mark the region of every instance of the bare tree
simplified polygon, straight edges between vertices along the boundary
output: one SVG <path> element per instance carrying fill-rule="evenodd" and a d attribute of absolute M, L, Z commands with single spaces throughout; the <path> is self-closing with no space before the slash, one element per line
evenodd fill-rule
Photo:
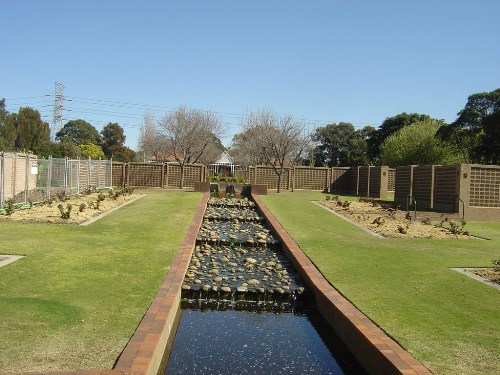
<path fill-rule="evenodd" d="M 144 121 L 141 126 L 138 144 L 139 149 L 143 153 L 144 159 L 149 159 L 150 156 L 154 156 L 157 162 L 163 159 L 167 149 L 167 140 L 164 134 L 160 130 L 157 124 L 153 113 L 147 110 L 144 114 Z"/>
<path fill-rule="evenodd" d="M 181 169 L 180 188 L 184 187 L 185 165 L 197 163 L 210 146 L 223 132 L 223 128 L 219 119 L 214 113 L 195 109 L 191 109 L 187 110 L 183 105 L 174 112 L 166 114 L 160 121 L 159 124 L 166 139 L 168 144 L 168 151 L 172 153 L 175 159 L 178 163 Z"/>
<path fill-rule="evenodd" d="M 310 135 L 306 133 L 304 123 L 295 119 L 290 115 L 285 115 L 281 116 L 277 115 L 270 110 L 265 109 L 251 112 L 247 114 L 243 121 L 243 132 L 235 137 L 237 148 L 243 149 L 247 152 L 246 157 L 270 165 L 278 176 L 278 181 L 277 192 L 280 192 L 283 173 L 286 167 L 291 167 L 295 166 L 310 147 Z"/>

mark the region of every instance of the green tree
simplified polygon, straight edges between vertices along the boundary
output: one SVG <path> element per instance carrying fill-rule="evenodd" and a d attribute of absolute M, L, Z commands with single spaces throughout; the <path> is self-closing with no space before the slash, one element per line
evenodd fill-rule
<path fill-rule="evenodd" d="M 88 144 L 101 145 L 102 141 L 101 137 L 99 133 L 94 126 L 87 122 L 81 119 L 72 120 L 65 124 L 61 130 L 56 133 L 56 140 L 59 141 L 64 141 L 62 140 L 70 141 L 77 145 L 84 144 Z"/>
<path fill-rule="evenodd" d="M 323 127 L 317 128 L 313 136 L 313 141 L 318 143 L 314 150 L 315 166 L 347 166 L 368 165 L 367 152 L 367 139 L 375 130 L 373 127 L 369 126 L 357 131 L 351 123 L 342 122 L 338 124 L 330 124 Z"/>
<path fill-rule="evenodd" d="M 115 146 L 123 146 L 125 142 L 126 138 L 123 128 L 117 123 L 113 123 L 109 122 L 101 131 L 102 141 L 102 145 L 103 151 L 107 158 L 111 158 L 112 154 L 111 149 L 114 147 L 115 152 L 119 149 Z"/>
<path fill-rule="evenodd" d="M 13 149 L 16 136 L 16 132 L 14 123 L 15 116 L 10 114 L 6 109 L 5 102 L 5 98 L 0 101 L 0 151 Z"/>
<path fill-rule="evenodd" d="M 474 163 L 489 162 L 496 159 L 496 149 L 492 148 L 494 144 L 498 145 L 498 141 L 495 137 L 498 131 L 494 124 L 500 110 L 500 88 L 490 92 L 477 93 L 469 96 L 466 104 L 464 108 L 458 112 L 458 117 L 453 123 L 447 126 L 443 126 L 438 133 L 442 139 L 454 144 L 456 148 L 461 150 L 469 161 Z"/>
<path fill-rule="evenodd" d="M 100 146 L 93 144 L 81 144 L 77 146 L 80 150 L 80 153 L 81 157 L 94 159 L 105 158 L 105 156 Z"/>
<path fill-rule="evenodd" d="M 384 140 L 392 134 L 405 127 L 413 124 L 417 122 L 429 120 L 438 121 L 444 126 L 444 122 L 441 120 L 432 119 L 429 115 L 414 113 L 409 114 L 405 112 L 391 117 L 386 118 L 377 130 L 371 134 L 367 141 L 368 145 L 368 157 L 372 162 L 377 163 L 380 158 L 380 147 Z"/>
<path fill-rule="evenodd" d="M 380 148 L 381 152 L 381 160 L 382 164 L 392 167 L 411 165 L 449 164 L 463 162 L 463 160 L 452 146 L 439 139 L 436 134 L 442 125 L 441 121 L 427 119 L 402 128 L 385 139 Z"/>
<path fill-rule="evenodd" d="M 15 122 L 17 131 L 15 146 L 16 150 L 29 150 L 36 153 L 39 146 L 50 141 L 50 128 L 47 122 L 42 121 L 39 111 L 28 107 L 20 108 Z"/>
<path fill-rule="evenodd" d="M 366 140 L 377 130 L 371 126 L 365 126 L 364 128 L 355 132 L 349 141 L 349 145 L 348 150 L 349 150 L 348 161 L 348 166 L 365 166 L 370 164 L 367 152 L 368 145 Z"/>
<path fill-rule="evenodd" d="M 133 150 L 125 146 L 121 145 L 113 145 L 108 149 L 109 155 L 105 155 L 110 159 L 111 158 L 115 161 L 125 162 L 125 163 L 134 161 L 138 159 L 137 153 Z"/>
<path fill-rule="evenodd" d="M 495 164 L 500 165 L 500 110 L 496 110 L 495 112 L 485 117 L 485 118 L 482 122 L 483 128 L 483 132 L 480 138 L 480 145 L 477 150 L 477 152 L 483 162 L 491 164 Z"/>

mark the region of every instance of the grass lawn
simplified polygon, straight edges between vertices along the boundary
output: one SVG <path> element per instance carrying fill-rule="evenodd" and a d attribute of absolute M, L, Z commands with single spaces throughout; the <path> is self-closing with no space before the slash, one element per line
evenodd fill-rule
<path fill-rule="evenodd" d="M 0 372 L 66 370 L 111 368 L 149 306 L 165 276 L 190 223 L 201 198 L 200 194 L 194 193 L 148 190 L 146 196 L 87 226 L 63 225 L 5 222 L 0 225 L 1 248 L 0 253 L 22 255 L 26 257 L 0 269 Z"/>
<path fill-rule="evenodd" d="M 500 259 L 500 222 L 470 222 L 465 226 L 469 232 L 491 240 L 416 240 L 378 239 L 310 202 L 324 199 L 324 194 L 312 192 L 286 192 L 261 197 L 272 212 L 333 285 L 386 332 L 419 360 L 437 374 L 500 374 L 500 295 L 498 290 L 453 271 L 450 267 L 491 267 L 493 260 Z"/>

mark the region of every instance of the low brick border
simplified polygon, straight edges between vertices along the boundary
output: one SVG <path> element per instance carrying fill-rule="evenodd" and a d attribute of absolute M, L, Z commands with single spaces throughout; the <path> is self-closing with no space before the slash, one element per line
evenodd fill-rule
<path fill-rule="evenodd" d="M 194 217 L 180 246 L 177 254 L 164 281 L 150 307 L 115 365 L 114 369 L 127 374 L 156 375 L 161 365 L 166 347 L 173 338 L 176 328 L 176 322 L 180 308 L 181 291 L 182 283 L 190 261 L 196 242 L 196 238 L 200 229 L 210 193 L 205 193 L 195 213 Z"/>
<path fill-rule="evenodd" d="M 304 253 L 273 215 L 258 196 L 254 195 L 252 197 L 268 224 L 274 231 L 281 241 L 284 251 L 301 276 L 313 291 L 318 311 L 351 351 L 365 369 L 371 374 L 410 374 L 419 375 L 432 373 L 385 333 L 365 315 L 359 310 L 329 283 L 314 264 Z"/>

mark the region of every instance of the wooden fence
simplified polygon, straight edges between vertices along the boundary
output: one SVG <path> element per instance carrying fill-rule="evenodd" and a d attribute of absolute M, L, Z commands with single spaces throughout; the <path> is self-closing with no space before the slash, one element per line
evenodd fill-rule
<path fill-rule="evenodd" d="M 179 188 L 180 183 L 181 167 L 176 163 L 113 163 L 113 186 L 132 187 L 167 188 Z M 195 182 L 206 181 L 206 166 L 199 164 L 185 165 L 184 188 L 193 187 Z"/>
<path fill-rule="evenodd" d="M 406 208 L 408 196 L 412 197 L 417 203 L 417 209 L 428 209 L 441 212 L 457 213 L 467 220 L 500 220 L 500 166 L 496 165 L 464 164 L 455 165 L 407 166 L 396 168 L 396 179 L 395 202 Z"/>

